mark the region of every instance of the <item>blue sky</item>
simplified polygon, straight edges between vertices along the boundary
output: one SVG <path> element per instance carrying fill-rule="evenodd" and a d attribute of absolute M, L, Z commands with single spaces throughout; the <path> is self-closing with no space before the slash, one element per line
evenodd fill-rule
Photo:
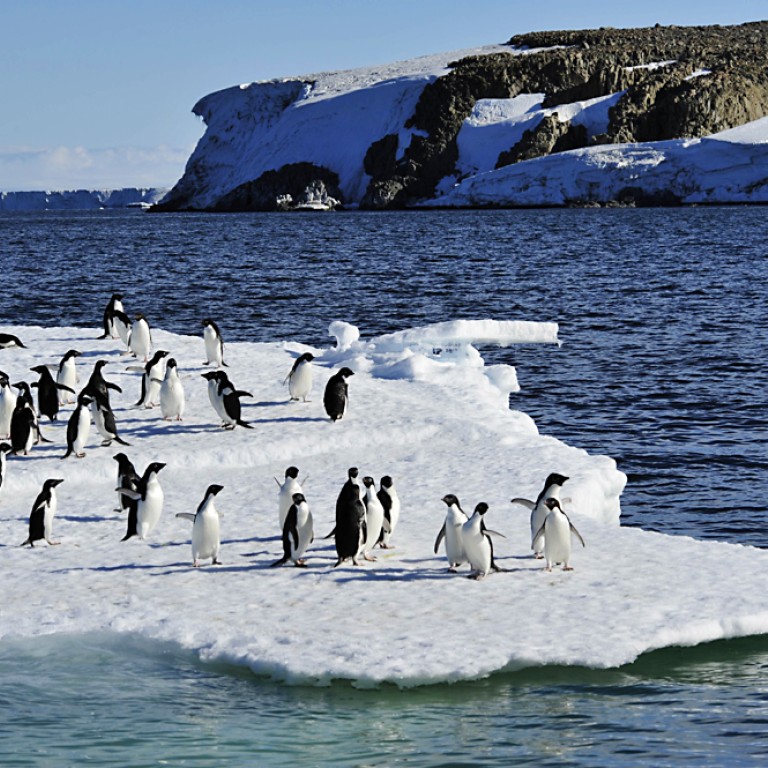
<path fill-rule="evenodd" d="M 766 0 L 733 0 L 729 2 L 649 0 L 635 4 L 608 2 L 514 2 L 510 0 L 316 0 L 312 1 L 203 0 L 0 0 L 0 190 L 93 188 L 131 186 L 169 186 L 176 181 L 205 126 L 190 110 L 205 93 L 256 80 L 371 65 L 504 41 L 520 32 L 546 29 L 740 23 L 768 17 Z"/>

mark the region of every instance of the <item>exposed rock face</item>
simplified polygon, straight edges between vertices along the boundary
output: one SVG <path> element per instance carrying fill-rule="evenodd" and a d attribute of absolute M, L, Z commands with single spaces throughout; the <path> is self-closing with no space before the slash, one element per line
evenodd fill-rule
<path fill-rule="evenodd" d="M 196 150 L 182 179 L 159 208 L 166 210 L 201 208 L 217 210 L 279 210 L 316 196 L 373 209 L 404 208 L 435 197 L 437 186 L 443 179 L 460 178 L 458 135 L 479 99 L 511 99 L 522 94 L 546 94 L 542 108 L 560 109 L 560 116 L 549 113 L 498 155 L 496 168 L 590 145 L 644 142 L 701 137 L 768 116 L 768 21 L 729 27 L 667 27 L 540 32 L 512 37 L 509 50 L 465 57 L 450 64 L 448 72 L 424 81 L 409 102 L 407 92 L 391 105 L 409 104 L 397 117 L 390 115 L 367 135 L 351 169 L 342 135 L 331 151 L 327 137 L 321 149 L 306 148 L 306 137 L 286 165 L 263 165 L 249 181 L 211 184 L 211 174 L 221 172 L 221 178 L 236 178 L 241 157 L 258 155 L 258 135 L 254 140 L 230 139 L 237 131 L 221 115 L 227 92 L 203 98 L 201 114 L 210 128 L 200 145 L 210 148 L 210 159 Z M 277 131 L 283 144 L 292 140 L 274 127 L 284 112 L 308 109 L 301 100 L 317 86 L 313 82 L 298 80 L 246 85 L 236 111 L 239 119 L 253 107 L 252 123 L 272 132 L 273 147 Z M 605 125 L 590 135 L 583 125 L 568 122 L 566 105 L 616 95 Z M 362 89 L 352 94 L 347 103 L 358 107 L 365 97 Z M 367 112 L 350 113 L 350 124 L 357 128 Z M 637 190 L 628 191 L 626 198 L 643 198 Z M 379 106 L 371 89 L 372 107 Z M 268 89 L 269 105 L 262 104 Z"/>

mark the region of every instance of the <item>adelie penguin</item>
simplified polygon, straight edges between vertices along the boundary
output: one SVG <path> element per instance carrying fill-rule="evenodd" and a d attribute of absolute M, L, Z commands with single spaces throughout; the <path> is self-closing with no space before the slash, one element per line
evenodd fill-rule
<path fill-rule="evenodd" d="M 126 488 L 116 489 L 121 493 L 134 501 L 129 507 L 127 531 L 122 542 L 134 536 L 145 539 L 151 534 L 158 522 L 162 512 L 164 500 L 164 493 L 158 479 L 158 474 L 166 465 L 160 462 L 153 462 L 146 468 L 144 473 L 138 481 L 136 490 L 132 491 Z"/>
<path fill-rule="evenodd" d="M 228 365 L 224 362 L 224 344 L 222 335 L 218 326 L 212 319 L 207 318 L 202 321 L 204 343 L 206 355 L 206 360 L 202 365 L 215 365 L 217 368 Z"/>
<path fill-rule="evenodd" d="M 560 500 L 561 487 L 569 478 L 561 474 L 552 472 L 547 476 L 544 485 L 535 502 L 520 497 L 512 498 L 511 503 L 522 505 L 531 511 L 530 522 L 532 549 L 536 558 L 543 557 L 545 537 L 539 538 L 534 546 L 533 541 L 543 523 L 550 510 L 545 503 L 548 498 L 555 498 Z"/>
<path fill-rule="evenodd" d="M 288 383 L 290 400 L 295 401 L 301 400 L 306 402 L 312 386 L 312 362 L 315 356 L 311 353 L 307 352 L 302 354 L 295 360 L 289 373 L 283 383 Z"/>
<path fill-rule="evenodd" d="M 59 399 L 59 405 L 63 405 L 75 402 L 75 399 L 68 396 L 67 392 L 74 392 L 78 382 L 78 376 L 76 366 L 76 358 L 82 354 L 77 350 L 71 348 L 65 354 L 59 363 L 56 380 L 60 390 Z"/>
<path fill-rule="evenodd" d="M 251 429 L 251 425 L 241 419 L 240 397 L 252 397 L 251 393 L 235 389 L 225 372 L 220 370 L 213 372 L 207 372 L 200 375 L 208 380 L 208 392 L 211 403 L 222 420 L 222 428 L 233 430 L 237 425 Z"/>
<path fill-rule="evenodd" d="M 115 511 L 122 512 L 129 509 L 133 500 L 129 497 L 123 494 L 123 489 L 130 491 L 137 491 L 138 483 L 141 479 L 132 463 L 125 453 L 117 453 L 112 457 L 118 463 L 117 476 L 117 484 L 118 506 Z"/>
<path fill-rule="evenodd" d="M 447 494 L 441 499 L 447 506 L 446 518 L 437 536 L 434 546 L 434 553 L 437 554 L 441 542 L 445 540 L 445 551 L 449 566 L 449 571 L 455 572 L 459 566 L 467 561 L 467 556 L 464 547 L 462 535 L 462 527 L 469 519 L 461 507 L 459 500 L 454 494 Z"/>
<path fill-rule="evenodd" d="M 3 441 L 0 445 L 0 492 L 1 494 L 6 482 L 7 466 L 7 454 L 12 452 L 12 448 L 10 444 Z"/>
<path fill-rule="evenodd" d="M 366 537 L 365 520 L 365 509 L 361 496 L 361 491 L 358 481 L 358 470 L 355 466 L 348 470 L 348 477 L 337 499 L 336 508 L 335 543 L 338 559 L 334 566 L 338 566 L 345 560 L 351 558 L 354 565 L 359 565 L 357 558 Z"/>
<path fill-rule="evenodd" d="M 375 562 L 376 558 L 370 553 L 378 543 L 384 530 L 389 530 L 389 522 L 385 517 L 384 508 L 377 494 L 374 478 L 366 475 L 363 479 L 363 484 L 366 490 L 363 499 L 365 510 L 365 521 L 366 535 L 361 548 L 361 553 L 366 560 Z"/>
<path fill-rule="evenodd" d="M 291 560 L 298 567 L 306 567 L 304 556 L 305 552 L 314 539 L 313 520 L 309 506 L 303 494 L 298 492 L 293 494 L 292 501 L 286 516 L 282 531 L 283 557 L 271 564 L 271 568 L 282 565 Z"/>
<path fill-rule="evenodd" d="M 387 474 L 380 479 L 380 487 L 377 495 L 384 509 L 385 521 L 379 540 L 379 546 L 384 549 L 394 548 L 391 543 L 391 539 L 394 533 L 399 521 L 401 506 L 400 500 L 392 477 Z"/>
<path fill-rule="evenodd" d="M 96 391 L 87 386 L 80 394 L 79 399 L 86 395 L 93 398 L 90 404 L 91 414 L 97 430 L 102 436 L 102 447 L 107 447 L 114 441 L 126 446 L 131 445 L 119 436 L 115 416 L 108 402 L 105 398 L 102 392 Z"/>
<path fill-rule="evenodd" d="M 103 368 L 108 362 L 104 360 L 99 360 L 94 365 L 94 367 L 86 387 L 94 398 L 101 394 L 103 400 L 105 400 L 107 405 L 110 405 L 109 389 L 122 393 L 122 388 L 118 385 L 107 381 L 104 377 L 103 372 Z"/>
<path fill-rule="evenodd" d="M 8 377 L 4 374 L 0 374 L 0 438 L 5 439 L 9 439 L 11 434 L 11 422 L 14 410 L 15 410 L 18 396 L 11 385 Z"/>
<path fill-rule="evenodd" d="M 555 498 L 547 498 L 545 502 L 548 512 L 542 525 L 534 537 L 532 546 L 535 547 L 540 540 L 544 539 L 544 553 L 546 564 L 546 571 L 551 571 L 554 564 L 563 563 L 563 570 L 574 570 L 570 565 L 571 547 L 571 535 L 575 536 L 584 547 L 585 541 L 560 506 L 560 502 Z"/>
<path fill-rule="evenodd" d="M 463 547 L 468 561 L 473 571 L 470 577 L 476 580 L 482 580 L 492 570 L 499 570 L 495 563 L 491 536 L 492 532 L 485 527 L 484 516 L 490 507 L 484 502 L 480 502 L 476 506 L 472 517 L 462 525 L 461 534 Z"/>
<path fill-rule="evenodd" d="M 10 334 L 4 333 L 0 333 L 0 349 L 7 349 L 16 347 L 19 348 L 26 348 L 25 346 L 17 336 Z"/>
<path fill-rule="evenodd" d="M 182 383 L 178 373 L 178 368 L 175 358 L 170 358 L 167 363 L 165 376 L 160 388 L 160 406 L 163 419 L 180 421 L 183 416 L 185 408 L 185 395 Z"/>
<path fill-rule="evenodd" d="M 160 389 L 166 370 L 166 359 L 168 352 L 163 350 L 157 350 L 149 361 L 144 366 L 141 382 L 141 392 L 139 400 L 133 405 L 137 407 L 153 408 L 156 405 L 159 397 Z"/>
<path fill-rule="evenodd" d="M 115 325 L 115 316 L 117 312 L 123 312 L 124 309 L 122 304 L 123 294 L 119 293 L 113 293 L 105 308 L 103 315 L 103 332 L 99 339 L 112 338 L 116 338 L 118 335 Z"/>
<path fill-rule="evenodd" d="M 212 484 L 207 489 L 203 499 L 197 509 L 196 513 L 177 513 L 176 517 L 193 521 L 192 540 L 192 548 L 193 566 L 198 568 L 200 559 L 211 558 L 213 565 L 221 564 L 218 558 L 220 547 L 220 515 L 216 509 L 214 501 L 218 493 L 224 488 L 220 485 Z"/>
<path fill-rule="evenodd" d="M 67 391 L 75 395 L 75 391 L 71 387 L 61 384 L 57 384 L 50 371 L 46 365 L 39 365 L 31 368 L 30 370 L 39 374 L 39 380 L 31 385 L 38 388 L 38 405 L 39 413 L 49 418 L 50 421 L 56 421 L 58 417 L 59 405 L 59 391 Z"/>
<path fill-rule="evenodd" d="M 348 405 L 348 386 L 347 379 L 355 373 L 347 367 L 343 368 L 331 376 L 325 388 L 323 401 L 326 412 L 333 422 L 340 420 L 345 415 Z"/>
<path fill-rule="evenodd" d="M 90 406 L 92 399 L 88 393 L 84 392 L 78 397 L 78 404 L 68 420 L 67 429 L 67 450 L 62 459 L 65 459 L 74 453 L 77 458 L 83 458 L 85 455 L 84 448 L 86 444 L 90 433 L 91 419 Z"/>
<path fill-rule="evenodd" d="M 137 314 L 132 325 L 128 341 L 128 347 L 131 353 L 137 358 L 146 362 L 148 360 L 152 345 L 151 332 L 148 322 L 143 314 Z"/>
<path fill-rule="evenodd" d="M 63 482 L 63 479 L 49 479 L 44 482 L 43 487 L 32 507 L 29 520 L 29 537 L 20 545 L 34 547 L 34 542 L 44 539 L 50 545 L 55 545 L 60 543 L 52 540 L 52 525 L 54 516 L 57 510 L 57 503 L 56 487 Z"/>
<path fill-rule="evenodd" d="M 283 531 L 288 512 L 293 503 L 293 498 L 296 493 L 303 493 L 302 486 L 298 480 L 299 470 L 296 466 L 289 466 L 285 471 L 284 481 L 282 484 L 275 478 L 279 488 L 278 495 L 278 515 L 279 531 Z"/>

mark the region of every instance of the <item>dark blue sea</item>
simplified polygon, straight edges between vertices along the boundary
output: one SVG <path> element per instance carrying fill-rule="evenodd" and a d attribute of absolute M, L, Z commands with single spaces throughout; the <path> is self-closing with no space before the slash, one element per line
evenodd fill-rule
<path fill-rule="evenodd" d="M 768 547 L 768 211 L 763 207 L 309 214 L 150 214 L 124 211 L 0 214 L 0 329 L 7 324 L 98 327 L 109 294 L 121 290 L 127 306 L 169 331 L 200 336 L 202 317 L 216 317 L 227 341 L 286 339 L 328 346 L 327 325 L 336 318 L 356 324 L 366 336 L 460 317 L 555 321 L 563 346 L 529 345 L 481 350 L 487 360 L 515 364 L 522 389 L 509 403 L 532 416 L 542 432 L 594 453 L 610 454 L 629 478 L 622 500 L 622 523 L 671 534 Z M 768 636 L 648 653 L 632 665 L 612 670 L 543 667 L 475 682 L 408 690 L 358 691 L 340 683 L 324 689 L 278 685 L 255 677 L 246 669 L 206 663 L 175 647 L 135 638 L 98 635 L 0 643 L 0 731 L 3 766 L 263 765 L 268 766 L 762 766 L 768 762 Z"/>

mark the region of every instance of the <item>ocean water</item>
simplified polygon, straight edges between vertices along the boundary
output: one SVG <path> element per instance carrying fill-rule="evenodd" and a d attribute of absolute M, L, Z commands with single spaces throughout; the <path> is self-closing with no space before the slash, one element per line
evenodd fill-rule
<path fill-rule="evenodd" d="M 199 336 L 202 317 L 216 317 L 227 340 L 293 340 L 325 346 L 329 321 L 340 318 L 358 325 L 363 336 L 460 317 L 557 321 L 562 347 L 529 345 L 482 350 L 487 359 L 516 365 L 522 389 L 510 402 L 533 417 L 541 431 L 593 452 L 612 455 L 630 478 L 622 498 L 622 523 L 679 535 L 725 540 L 760 547 L 768 546 L 768 425 L 766 355 L 768 348 L 766 213 L 762 208 L 698 208 L 662 210 L 577 210 L 266 215 L 150 215 L 134 212 L 0 214 L 0 328 L 6 323 L 97 326 L 111 291 L 123 290 L 128 310 L 145 312 L 154 326 Z M 204 663 L 182 650 L 132 637 L 48 637 L 0 644 L 0 724 L 4 765 L 395 765 L 436 766 L 529 764 L 560 766 L 763 765 L 768 757 L 768 637 L 655 652 L 620 670 L 538 668 L 476 682 L 408 690 L 357 691 L 344 683 L 321 689 L 278 685 L 237 667 Z M 494 638 L 478 638 L 475 654 Z"/>

